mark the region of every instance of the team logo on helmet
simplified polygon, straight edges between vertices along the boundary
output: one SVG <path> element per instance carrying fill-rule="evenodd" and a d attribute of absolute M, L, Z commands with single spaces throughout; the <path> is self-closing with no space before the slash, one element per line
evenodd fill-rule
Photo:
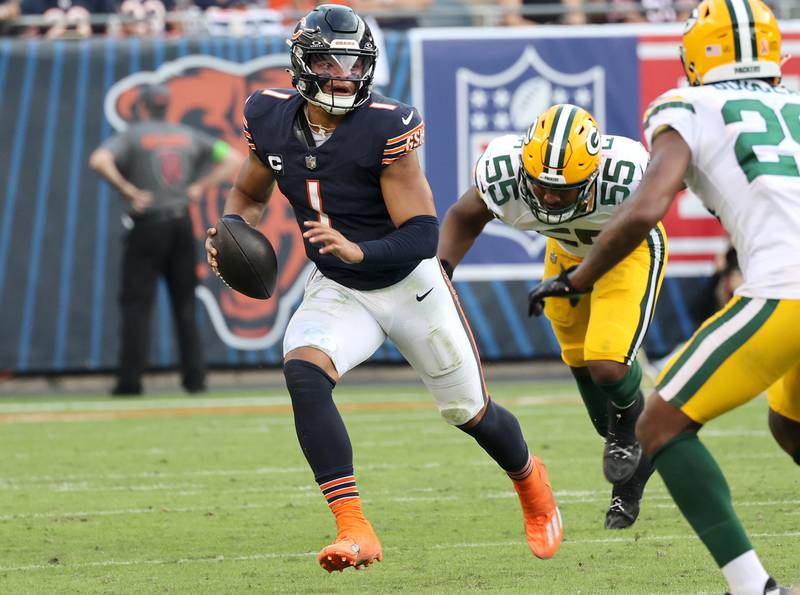
<path fill-rule="evenodd" d="M 590 122 L 587 127 L 591 128 L 587 134 L 586 143 L 586 148 L 589 155 L 595 155 L 599 153 L 601 145 L 601 135 L 598 129 Z"/>
<path fill-rule="evenodd" d="M 139 118 L 137 107 L 143 85 L 158 83 L 169 87 L 171 97 L 166 116 L 167 121 L 187 124 L 224 141 L 243 152 L 248 149 L 241 129 L 242 109 L 248 96 L 258 89 L 271 87 L 288 88 L 292 85 L 287 71 L 288 55 L 272 55 L 241 64 L 206 56 L 194 55 L 169 62 L 154 72 L 140 72 L 120 80 L 109 90 L 104 103 L 106 117 L 115 129 L 120 131 Z M 268 235 L 276 250 L 279 261 L 279 277 L 274 295 L 269 301 L 254 300 L 228 288 L 211 273 L 201 247 L 205 237 L 205 229 L 217 221 L 224 201 L 223 191 L 222 187 L 209 189 L 203 201 L 189 207 L 198 247 L 196 265 L 200 283 L 195 293 L 204 306 L 215 332 L 228 347 L 245 350 L 266 349 L 280 341 L 293 308 L 302 295 L 308 265 L 301 236 L 289 204 L 276 188 L 260 229 Z"/>

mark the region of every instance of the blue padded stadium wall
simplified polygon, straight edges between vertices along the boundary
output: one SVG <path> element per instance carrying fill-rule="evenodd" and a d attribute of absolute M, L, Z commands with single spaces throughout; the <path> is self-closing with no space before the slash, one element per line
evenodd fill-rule
<path fill-rule="evenodd" d="M 240 108 L 250 90 L 282 80 L 286 54 L 284 38 L 250 40 L 214 38 L 168 40 L 0 41 L 0 282 L 0 369 L 9 373 L 51 373 L 107 370 L 116 366 L 118 334 L 117 294 L 123 207 L 121 199 L 87 167 L 88 154 L 130 118 L 132 94 L 139 84 L 160 77 L 183 91 L 180 119 L 223 138 L 239 140 L 241 150 L 247 150 L 238 128 Z M 297 289 L 306 270 L 297 254 L 297 241 L 286 241 L 280 254 L 282 269 L 293 272 L 282 281 L 281 305 L 262 304 L 262 317 L 249 316 L 248 304 L 223 295 L 219 281 L 205 270 L 202 242 L 205 227 L 220 212 L 222 196 L 218 191 L 193 213 L 198 242 L 197 259 L 204 289 L 198 311 L 206 356 L 211 366 L 243 366 L 278 365 L 281 359 L 281 330 L 299 297 Z M 558 357 L 557 344 L 545 320 L 526 318 L 526 294 L 535 281 L 493 279 L 455 283 L 485 360 L 511 360 Z M 644 346 L 653 355 L 664 355 L 693 331 L 688 305 L 703 288 L 703 277 L 669 277 L 666 281 L 655 319 Z M 385 58 L 391 67 L 384 93 L 412 103 L 410 44 L 406 34 L 387 33 Z M 175 366 L 177 357 L 166 293 L 161 287 L 153 320 L 151 362 L 155 368 Z M 374 361 L 399 362 L 398 352 L 388 343 L 375 354 Z M 438 133 L 435 124 L 428 123 L 429 140 Z M 456 197 L 436 197 L 440 203 Z M 292 218 L 280 215 L 282 224 Z"/>

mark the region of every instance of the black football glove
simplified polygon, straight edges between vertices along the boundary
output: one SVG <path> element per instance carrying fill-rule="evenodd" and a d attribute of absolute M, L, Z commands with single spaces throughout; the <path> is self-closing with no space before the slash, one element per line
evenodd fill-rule
<path fill-rule="evenodd" d="M 539 316 L 543 313 L 544 307 L 544 299 L 550 297 L 564 297 L 570 299 L 570 303 L 574 306 L 578 303 L 580 297 L 589 292 L 591 288 L 579 292 L 572 285 L 568 276 L 577 266 L 573 266 L 567 269 L 562 268 L 561 272 L 558 276 L 543 280 L 542 282 L 531 290 L 528 297 L 529 304 L 528 313 L 529 317 L 534 316 Z"/>

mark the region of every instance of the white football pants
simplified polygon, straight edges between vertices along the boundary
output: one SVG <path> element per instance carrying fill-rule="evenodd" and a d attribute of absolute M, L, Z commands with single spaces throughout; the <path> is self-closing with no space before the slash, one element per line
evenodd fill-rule
<path fill-rule="evenodd" d="M 313 347 L 329 355 L 340 377 L 370 357 L 389 336 L 404 357 L 417 372 L 433 396 L 441 414 L 448 423 L 458 425 L 466 423 L 478 413 L 488 398 L 477 348 L 455 291 L 435 258 L 424 260 L 405 278 L 394 285 L 382 289 L 362 291 L 345 287 L 325 277 L 315 269 L 307 281 L 303 301 L 287 326 L 283 345 L 284 355 L 299 347 Z"/>

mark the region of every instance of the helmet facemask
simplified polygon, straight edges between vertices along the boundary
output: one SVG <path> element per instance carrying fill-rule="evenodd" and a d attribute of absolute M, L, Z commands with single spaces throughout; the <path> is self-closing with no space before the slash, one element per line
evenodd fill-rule
<path fill-rule="evenodd" d="M 301 95 L 311 103 L 334 115 L 342 115 L 363 104 L 370 96 L 375 66 L 375 54 L 367 52 L 321 50 L 323 51 L 307 50 L 295 46 L 292 52 L 292 61 L 295 66 L 295 72 L 300 71 L 296 78 L 296 86 Z M 355 87 L 352 94 L 344 94 L 335 90 L 342 82 Z M 296 55 L 302 53 L 302 58 Z"/>
<path fill-rule="evenodd" d="M 524 164 L 520 164 L 518 179 L 518 184 L 521 198 L 527 204 L 534 215 L 540 222 L 550 225 L 555 225 L 564 223 L 587 212 L 591 203 L 596 180 L 598 175 L 597 169 L 586 179 L 578 183 L 565 185 L 549 184 L 535 178 L 525 169 Z M 556 208 L 547 207 L 537 195 L 543 196 L 546 190 L 567 191 L 565 190 L 578 189 L 578 193 L 574 202 L 566 207 Z"/>

